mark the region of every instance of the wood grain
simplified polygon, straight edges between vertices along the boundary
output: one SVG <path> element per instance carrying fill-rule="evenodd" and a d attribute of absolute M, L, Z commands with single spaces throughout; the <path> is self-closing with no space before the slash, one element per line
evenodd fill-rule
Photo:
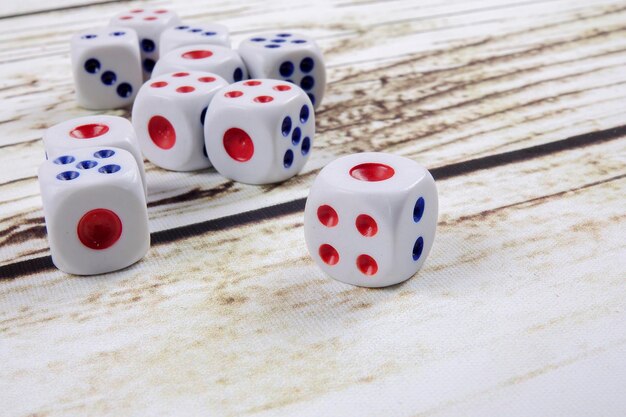
<path fill-rule="evenodd" d="M 30 1 L 0 7 L 0 278 L 0 372 L 2 409 L 12 416 L 110 415 L 325 416 L 625 415 L 626 403 L 621 391 L 626 382 L 626 239 L 626 124 L 623 115 L 626 104 L 626 2 L 614 0 L 440 1 L 299 1 L 206 2 L 202 0 L 137 2 L 58 0 L 45 3 Z M 148 163 L 149 209 L 153 246 L 144 260 L 125 270 L 99 277 L 78 278 L 63 274 L 51 266 L 35 172 L 43 157 L 42 130 L 64 119 L 93 113 L 76 107 L 69 69 L 68 38 L 74 31 L 106 22 L 106 16 L 135 5 L 172 6 L 187 21 L 218 21 L 231 27 L 235 44 L 248 34 L 278 28 L 302 31 L 317 37 L 327 60 L 329 80 L 326 99 L 317 115 L 318 130 L 311 159 L 301 175 L 283 184 L 260 187 L 231 183 L 212 170 L 184 174 L 163 171 Z M 327 279 L 307 255 L 302 232 L 302 211 L 308 188 L 320 168 L 339 155 L 368 150 L 389 151 L 424 163 L 437 179 L 441 209 L 438 237 L 423 270 L 405 284 L 381 290 L 355 288 Z"/>

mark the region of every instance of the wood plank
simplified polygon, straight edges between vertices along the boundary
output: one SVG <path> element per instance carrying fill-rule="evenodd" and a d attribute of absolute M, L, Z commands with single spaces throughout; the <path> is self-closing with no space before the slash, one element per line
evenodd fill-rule
<path fill-rule="evenodd" d="M 416 158 L 432 168 L 459 161 L 546 142 L 594 129 L 606 129 L 622 123 L 619 109 L 625 104 L 623 89 L 616 88 L 626 81 L 622 68 L 626 60 L 626 45 L 620 28 L 626 11 L 614 12 L 593 10 L 592 15 L 602 22 L 603 30 L 588 34 L 588 28 L 598 24 L 595 19 L 566 19 L 564 24 L 552 22 L 544 28 L 535 28 L 536 35 L 559 28 L 565 35 L 546 44 L 525 46 L 521 50 L 498 52 L 503 44 L 511 45 L 511 41 L 527 41 L 527 31 L 516 28 L 509 34 L 488 42 L 457 47 L 456 55 L 409 55 L 401 61 L 384 61 L 333 68 L 328 102 L 319 114 L 315 151 L 302 176 L 279 187 L 250 187 L 227 182 L 211 171 L 188 175 L 166 172 L 148 165 L 148 180 L 159 188 L 150 187 L 152 230 L 157 231 L 233 214 L 258 207 L 259 202 L 251 196 L 263 197 L 262 205 L 267 206 L 304 197 L 315 172 L 336 155 L 347 152 L 385 149 Z M 42 154 L 41 143 L 31 140 L 0 155 L 0 163 L 11 165 L 0 188 L 6 197 L 1 220 L 7 226 L 4 255 L 1 265 L 45 254 L 46 246 L 39 198 L 34 175 Z M 54 112 L 61 118 L 71 117 L 72 112 L 80 113 L 69 98 Z M 50 94 L 45 90 L 22 105 L 26 109 Z M 411 44 L 404 41 L 402 50 L 409 50 Z M 51 112 L 40 113 L 42 118 L 51 118 Z M 567 124 L 555 116 L 568 118 Z"/>
<path fill-rule="evenodd" d="M 626 215 L 623 208 L 626 189 L 625 60 L 626 5 L 621 0 L 494 0 L 478 1 L 456 0 L 336 0 L 325 2 L 232 1 L 156 1 L 131 3 L 173 7 L 189 22 L 220 21 L 233 28 L 235 43 L 250 33 L 277 28 L 300 29 L 318 38 L 327 58 L 330 85 L 320 113 L 314 152 L 302 175 L 278 186 L 252 187 L 226 181 L 210 170 L 187 174 L 166 172 L 147 164 L 153 245 L 145 259 L 125 270 L 99 277 L 69 277 L 50 266 L 34 169 L 42 159 L 41 132 L 48 126 L 72 116 L 92 114 L 75 106 L 70 79 L 67 39 L 73 31 L 99 24 L 116 11 L 131 5 L 95 0 L 51 0 L 44 4 L 26 0 L 18 4 L 0 4 L 0 193 L 0 380 L 7 382 L 0 391 L 3 412 L 13 416 L 114 415 L 317 416 L 431 416 L 624 415 L 626 408 L 621 389 L 626 383 L 626 284 Z M 309 185 L 320 168 L 339 155 L 363 150 L 384 150 L 412 158 L 428 165 L 437 179 L 441 210 L 434 248 L 422 271 L 406 283 L 377 291 L 351 287 L 326 278 L 308 256 L 303 238 L 302 209 Z"/>
<path fill-rule="evenodd" d="M 460 176 L 478 171 L 565 151 L 587 146 L 595 145 L 621 138 L 626 135 L 626 125 L 619 128 L 578 136 L 537 146 L 457 163 L 436 168 L 431 171 L 437 181 Z M 303 211 L 305 196 L 296 200 L 229 215 L 224 217 L 217 216 L 213 219 L 183 226 L 171 227 L 152 233 L 152 245 L 166 244 L 182 239 L 209 232 L 242 226 L 252 222 Z M 43 241 L 40 248 L 33 250 L 31 247 L 21 261 L 15 262 L 17 258 L 11 259 L 3 268 L 0 263 L 0 278 L 12 278 L 52 269 L 53 265 L 49 255 L 40 255 L 47 252 L 43 219 L 39 218 L 27 223 L 29 227 L 22 231 L 18 226 L 9 231 L 3 243 L 7 244 L 11 241 L 18 241 L 21 246 L 30 247 L 34 242 L 24 237 L 37 238 Z M 190 195 L 185 195 L 183 199 L 188 199 Z M 175 202 L 179 202 L 179 198 L 174 197 Z M 167 203 L 172 203 L 168 198 Z"/>
<path fill-rule="evenodd" d="M 623 233 L 626 217 L 617 203 L 626 192 L 625 141 L 613 141 L 438 182 L 442 211 L 436 244 L 424 270 L 406 284 L 378 291 L 349 287 L 325 278 L 305 253 L 300 212 L 233 230 L 210 233 L 152 249 L 147 259 L 126 271 L 99 278 L 68 279 L 60 272 L 4 283 L 0 288 L 0 300 L 11 300 L 12 310 L 2 309 L 1 325 L 6 348 L 0 352 L 5 377 L 13 382 L 3 393 L 7 407 L 22 416 L 44 410 L 46 415 L 128 413 L 139 408 L 150 414 L 211 412 L 216 415 L 309 415 L 315 410 L 334 409 L 337 416 L 351 409 L 365 415 L 379 415 L 381 403 L 390 415 L 441 414 L 524 385 L 534 379 L 593 358 L 624 352 L 624 333 L 605 331 L 623 322 L 625 288 L 618 266 L 625 267 Z M 162 259 L 175 259 L 186 266 L 184 270 Z M 47 348 L 41 351 L 34 340 L 47 340 Z M 257 236 L 243 246 L 238 236 Z M 559 400 L 578 394 L 564 390 Z M 624 382 L 624 378 L 611 373 L 614 382 Z M 519 188 L 519 178 L 523 176 L 526 187 Z M 158 266 L 158 274 L 144 274 Z M 71 337 L 62 329 L 73 328 Z"/>
<path fill-rule="evenodd" d="M 52 4 L 43 4 L 38 0 L 22 0 L 18 2 L 4 2 L 0 7 L 0 19 L 13 19 L 21 17 L 32 16 L 51 13 L 73 11 L 77 9 L 114 3 L 119 4 L 130 0 L 57 0 Z"/>

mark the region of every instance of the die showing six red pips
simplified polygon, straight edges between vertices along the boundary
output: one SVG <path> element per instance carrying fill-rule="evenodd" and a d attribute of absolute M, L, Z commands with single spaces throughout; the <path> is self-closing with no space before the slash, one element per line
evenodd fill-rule
<path fill-rule="evenodd" d="M 217 23 L 201 24 L 184 23 L 174 12 L 160 8 L 138 8 L 114 15 L 109 25 L 76 33 L 71 40 L 72 69 L 78 105 L 88 109 L 105 110 L 132 106 L 132 125 L 125 118 L 101 115 L 69 120 L 49 128 L 44 135 L 46 159 L 38 173 L 53 264 L 65 272 L 82 275 L 100 274 L 126 267 L 143 258 L 150 245 L 146 199 L 148 188 L 142 157 L 164 170 L 193 171 L 213 166 L 222 176 L 245 184 L 281 183 L 298 174 L 309 159 L 314 144 L 316 121 L 315 111 L 322 103 L 326 85 L 326 69 L 321 51 L 312 37 L 289 31 L 277 31 L 250 36 L 232 50 L 228 28 Z M 342 282 L 371 288 L 392 285 L 411 277 L 422 265 L 434 241 L 438 207 L 435 183 L 427 169 L 406 158 L 382 153 L 361 153 L 340 158 L 327 165 L 315 179 L 305 206 L 304 227 L 309 254 L 325 273 Z"/>

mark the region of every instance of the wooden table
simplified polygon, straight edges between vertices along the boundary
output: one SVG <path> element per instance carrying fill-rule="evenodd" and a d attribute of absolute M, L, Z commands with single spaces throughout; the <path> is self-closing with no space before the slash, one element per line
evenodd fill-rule
<path fill-rule="evenodd" d="M 541 416 L 625 416 L 626 407 L 626 3 L 622 0 L 546 0 L 252 1 L 166 1 L 21 0 L 0 5 L 0 414 L 4 416 Z M 167 172 L 147 163 L 152 247 L 144 260 L 125 270 L 103 276 L 77 277 L 61 273 L 51 265 L 35 171 L 43 159 L 42 131 L 55 123 L 90 112 L 76 106 L 70 70 L 68 37 L 75 31 L 103 24 L 117 11 L 143 4 L 172 7 L 188 22 L 220 22 L 230 26 L 235 44 L 250 34 L 278 28 L 301 31 L 317 37 L 327 59 L 329 82 L 326 99 L 317 116 L 318 130 L 312 156 L 301 175 L 281 185 L 257 187 L 228 182 L 211 170 L 189 173 Z M 377 290 L 352 287 L 326 278 L 308 256 L 303 237 L 303 208 L 307 190 L 321 167 L 340 155 L 374 149 L 410 157 L 429 167 L 438 182 L 441 210 L 436 242 L 423 270 L 403 285 Z"/>

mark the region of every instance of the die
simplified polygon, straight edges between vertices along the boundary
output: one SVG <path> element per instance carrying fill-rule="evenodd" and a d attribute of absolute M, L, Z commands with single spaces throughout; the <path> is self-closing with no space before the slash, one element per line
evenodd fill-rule
<path fill-rule="evenodd" d="M 168 28 L 161 34 L 159 50 L 160 56 L 164 56 L 168 51 L 189 45 L 199 44 L 216 45 L 230 48 L 230 41 L 228 27 L 218 24 L 190 25 L 184 24 Z"/>
<path fill-rule="evenodd" d="M 140 8 L 120 13 L 113 17 L 110 22 L 110 26 L 118 26 L 132 28 L 137 32 L 139 46 L 141 54 L 141 64 L 143 71 L 143 77 L 145 81 L 150 77 L 153 69 L 159 58 L 159 41 L 162 33 L 168 28 L 180 24 L 180 20 L 176 13 L 165 9 Z"/>
<path fill-rule="evenodd" d="M 228 48 L 222 46 L 201 44 L 194 44 L 171 50 L 161 58 L 155 67 L 153 73 L 153 77 L 167 73 L 182 71 L 201 71 L 214 73 L 220 76 L 230 83 L 236 82 L 248 78 L 247 70 L 242 60 L 237 52 Z"/>
<path fill-rule="evenodd" d="M 53 263 L 61 270 L 70 274 L 87 275 L 106 273 L 127 267 L 142 258 L 149 248 L 150 240 L 146 202 L 137 165 L 133 156 L 123 149 L 94 147 L 75 149 L 55 158 L 45 161 L 39 168 L 38 176 L 48 237 Z"/>
<path fill-rule="evenodd" d="M 92 147 L 114 147 L 126 150 L 133 156 L 137 165 L 145 195 L 147 196 L 147 184 L 143 160 L 138 142 L 132 124 L 124 118 L 115 116 L 102 115 L 88 116 L 68 120 L 55 125 L 47 129 L 42 136 L 47 159 L 55 159 L 79 148 Z"/>
<path fill-rule="evenodd" d="M 78 104 L 82 107 L 93 110 L 118 108 L 130 106 L 142 82 L 142 76 L 140 66 L 140 57 L 137 36 L 135 32 L 126 28 L 114 27 L 104 27 L 76 33 L 71 39 L 71 54 L 72 68 Z"/>
<path fill-rule="evenodd" d="M 326 81 L 326 73 L 324 61 L 320 49 L 312 38 L 293 33 L 272 33 L 254 36 L 243 41 L 239 46 L 239 52 L 247 67 L 251 78 L 269 78 L 283 80 L 299 85 L 309 96 L 316 109 L 321 104 L 324 93 Z"/>
<path fill-rule="evenodd" d="M 151 79 L 139 91 L 132 112 L 132 121 L 138 136 L 139 144 L 144 155 L 156 165 L 169 170 L 186 171 L 204 168 L 211 166 L 204 145 L 204 133 L 203 126 L 208 106 L 218 90 L 229 84 L 217 74 L 193 71 L 164 74 Z"/>
<path fill-rule="evenodd" d="M 233 84 L 219 91 L 209 107 L 205 121 L 205 140 L 207 153 L 213 165 L 220 174 L 236 181 L 251 184 L 265 184 L 283 181 L 297 174 L 302 168 L 309 157 L 315 132 L 315 120 L 313 106 L 305 92 L 295 85 L 275 80 L 263 79 L 254 79 Z"/>
<path fill-rule="evenodd" d="M 305 240 L 310 254 L 323 271 L 338 281 L 363 287 L 382 287 L 397 284 L 410 278 L 420 269 L 428 255 L 434 241 L 438 211 L 438 196 L 434 179 L 426 169 L 412 160 L 394 155 L 382 153 L 360 153 L 339 158 L 324 167 L 315 179 L 306 202 L 304 217 Z"/>

